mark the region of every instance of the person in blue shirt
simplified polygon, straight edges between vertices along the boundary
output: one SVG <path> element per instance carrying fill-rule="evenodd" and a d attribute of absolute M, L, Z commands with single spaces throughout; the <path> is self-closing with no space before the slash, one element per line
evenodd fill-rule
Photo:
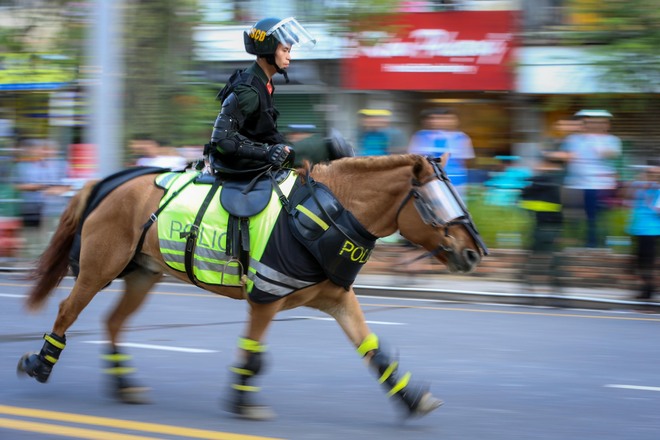
<path fill-rule="evenodd" d="M 360 116 L 360 129 L 358 134 L 357 147 L 356 153 L 361 156 L 373 156 L 404 153 L 406 149 L 405 140 L 401 131 L 391 126 L 391 111 L 384 109 L 363 109 L 358 112 Z"/>
<path fill-rule="evenodd" d="M 465 200 L 468 180 L 468 170 L 467 161 L 475 157 L 471 140 L 468 135 L 458 129 L 458 117 L 453 111 L 443 108 L 434 108 L 422 111 L 423 128 L 414 134 L 409 144 L 408 152 L 436 158 L 440 157 L 447 151 L 450 155 L 445 170 L 453 184 L 463 199 Z"/>
<path fill-rule="evenodd" d="M 632 202 L 631 214 L 627 228 L 627 232 L 634 237 L 636 250 L 636 265 L 637 273 L 642 281 L 640 291 L 635 298 L 641 300 L 650 300 L 655 292 L 655 276 L 654 272 L 658 241 L 660 234 L 660 166 L 656 165 L 648 168 L 640 175 L 639 179 L 631 184 L 630 191 Z"/>

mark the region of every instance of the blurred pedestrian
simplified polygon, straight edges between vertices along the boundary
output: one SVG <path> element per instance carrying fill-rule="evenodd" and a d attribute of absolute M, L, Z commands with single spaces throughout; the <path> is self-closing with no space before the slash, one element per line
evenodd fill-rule
<path fill-rule="evenodd" d="M 358 134 L 357 149 L 358 156 L 369 156 L 395 154 L 401 154 L 406 152 L 406 142 L 402 132 L 398 129 L 392 126 L 391 118 L 392 114 L 390 110 L 384 109 L 361 109 L 358 113 L 360 117 L 360 125 Z"/>
<path fill-rule="evenodd" d="M 629 185 L 628 193 L 632 203 L 631 214 L 627 227 L 627 231 L 633 238 L 635 243 L 636 263 L 636 271 L 641 281 L 641 287 L 635 298 L 641 300 L 651 300 L 656 290 L 655 281 L 655 264 L 660 233 L 660 165 L 653 165 L 644 170 L 636 180 Z"/>
<path fill-rule="evenodd" d="M 568 162 L 566 179 L 565 180 L 567 188 L 578 191 L 582 193 L 583 208 L 586 215 L 587 225 L 587 231 L 585 243 L 587 247 L 598 247 L 601 242 L 598 231 L 598 221 L 605 200 L 617 187 L 617 174 L 613 162 L 621 153 L 622 149 L 620 138 L 609 133 L 611 113 L 605 110 L 581 110 L 575 114 L 583 121 L 583 132 L 573 134 L 567 137 L 562 147 Z"/>
<path fill-rule="evenodd" d="M 408 146 L 408 152 L 438 158 L 447 152 L 451 155 L 445 169 L 450 179 L 463 199 L 466 200 L 468 179 L 468 167 L 467 162 L 475 157 L 470 137 L 459 129 L 459 119 L 454 111 L 444 108 L 434 108 L 423 111 L 421 115 L 423 128 L 414 134 Z"/>
<path fill-rule="evenodd" d="M 583 129 L 583 119 L 574 115 L 573 116 L 562 118 L 554 122 L 550 135 L 544 140 L 543 151 L 559 152 L 562 151 L 562 146 L 567 140 L 569 136 L 581 133 Z"/>
<path fill-rule="evenodd" d="M 67 174 L 67 162 L 59 156 L 57 149 L 53 141 L 45 139 L 23 140 L 19 146 L 21 150 L 19 159 L 14 169 L 14 178 L 15 186 L 20 195 L 20 216 L 23 222 L 23 236 L 25 244 L 24 257 L 36 257 L 46 245 L 53 231 L 66 202 L 62 195 L 70 190 L 65 181 Z"/>
<path fill-rule="evenodd" d="M 562 231 L 563 219 L 561 199 L 561 188 L 564 175 L 563 168 L 563 160 L 548 152 L 541 158 L 534 171 L 534 175 L 526 180 L 528 185 L 522 188 L 520 206 L 534 215 L 534 221 L 529 259 L 524 263 L 522 278 L 529 286 L 533 286 L 537 277 L 545 274 L 553 286 L 559 287 L 561 277 L 559 263 L 556 254 Z"/>
<path fill-rule="evenodd" d="M 209 156 L 210 165 L 216 172 L 233 173 L 257 170 L 269 165 L 281 166 L 294 160 L 293 150 L 277 127 L 278 112 L 274 107 L 272 96 L 275 90 L 272 79 L 276 73 L 282 74 L 288 83 L 287 69 L 291 61 L 291 51 L 294 44 L 303 45 L 314 45 L 315 41 L 303 26 L 292 16 L 281 20 L 277 18 L 266 18 L 259 21 L 250 29 L 244 32 L 244 44 L 246 52 L 256 56 L 256 60 L 245 70 L 237 70 L 229 79 L 226 85 L 218 95 L 218 99 L 222 102 L 222 108 L 214 124 L 210 143 L 205 146 L 205 155 Z"/>
<path fill-rule="evenodd" d="M 130 148 L 133 154 L 137 156 L 135 163 L 136 166 L 143 166 L 167 168 L 174 170 L 182 170 L 186 168 L 187 164 L 187 160 L 174 148 L 164 146 L 158 141 L 154 140 L 150 135 L 138 134 L 130 141 Z"/>

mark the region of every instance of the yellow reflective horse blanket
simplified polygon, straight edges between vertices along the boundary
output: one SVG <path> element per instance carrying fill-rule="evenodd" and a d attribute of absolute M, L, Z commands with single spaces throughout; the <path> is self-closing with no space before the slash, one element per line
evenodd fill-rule
<path fill-rule="evenodd" d="M 260 267 L 259 261 L 263 254 L 274 226 L 283 207 L 277 195 L 274 191 L 265 209 L 249 219 L 250 251 L 250 261 L 247 278 L 242 277 L 244 272 L 238 260 L 233 260 L 226 254 L 226 238 L 229 214 L 220 204 L 221 187 L 213 197 L 201 220 L 193 256 L 193 274 L 199 282 L 211 285 L 244 286 L 249 294 L 253 290 L 255 276 Z M 201 173 L 193 172 L 178 173 L 174 172 L 158 175 L 155 183 L 167 191 L 161 201 L 161 207 L 166 204 L 158 216 L 158 234 L 161 253 L 166 264 L 173 269 L 185 273 L 186 234 L 190 231 L 204 200 L 211 189 L 212 184 L 195 182 Z M 285 197 L 291 192 L 297 177 L 293 172 L 278 184 Z"/>

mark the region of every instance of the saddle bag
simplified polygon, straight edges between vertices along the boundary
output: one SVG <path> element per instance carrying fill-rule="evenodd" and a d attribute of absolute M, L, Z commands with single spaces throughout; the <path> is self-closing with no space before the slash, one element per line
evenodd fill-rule
<path fill-rule="evenodd" d="M 297 187 L 289 199 L 290 213 L 289 220 L 291 229 L 295 238 L 307 248 L 320 265 L 328 278 L 334 283 L 348 290 L 355 280 L 359 272 L 368 260 L 375 245 L 376 237 L 367 231 L 349 211 L 344 208 L 328 188 L 323 184 L 313 181 L 309 181 L 305 185 Z"/>

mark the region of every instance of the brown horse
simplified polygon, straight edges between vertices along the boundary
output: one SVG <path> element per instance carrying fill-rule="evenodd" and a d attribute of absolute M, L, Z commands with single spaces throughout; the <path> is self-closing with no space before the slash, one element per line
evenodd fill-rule
<path fill-rule="evenodd" d="M 108 360 L 117 374 L 115 384 L 118 397 L 128 402 L 140 402 L 142 398 L 131 377 L 125 374 L 127 356 L 117 351 L 122 325 L 140 307 L 149 291 L 166 273 L 188 283 L 192 281 L 185 272 L 173 270 L 165 262 L 160 248 L 157 227 L 150 227 L 143 236 L 145 222 L 158 208 L 165 192 L 154 184 L 153 174 L 132 179 L 113 190 L 84 219 L 83 215 L 95 183 L 90 182 L 72 198 L 48 247 L 40 258 L 33 274 L 36 283 L 29 294 L 27 304 L 30 309 L 38 308 L 69 271 L 69 255 L 78 230 L 80 235 L 79 272 L 74 286 L 68 297 L 62 301 L 51 333 L 44 336 L 45 342 L 40 352 L 23 355 L 17 370 L 45 383 L 66 342 L 65 334 L 93 297 L 113 280 L 121 276 L 125 279 L 125 292 L 106 322 L 110 343 Z M 323 183 L 374 238 L 388 236 L 398 230 L 406 239 L 423 247 L 454 272 L 471 272 L 487 252 L 467 212 L 439 163 L 417 155 L 397 155 L 381 157 L 346 158 L 298 171 L 298 179 Z M 270 408 L 254 403 L 257 389 L 252 383 L 262 367 L 263 342 L 269 325 L 279 311 L 305 306 L 317 309 L 330 315 L 337 321 L 359 353 L 373 369 L 389 395 L 402 404 L 408 415 L 425 415 L 442 404 L 426 387 L 412 380 L 409 372 L 400 374 L 396 357 L 382 349 L 377 336 L 370 331 L 352 287 L 335 284 L 326 278 L 314 282 L 274 301 L 255 301 L 242 286 L 230 287 L 199 283 L 200 287 L 214 293 L 237 299 L 247 299 L 250 309 L 248 325 L 239 341 L 239 357 L 231 369 L 233 381 L 228 411 L 245 418 L 262 419 L 272 417 Z"/>

